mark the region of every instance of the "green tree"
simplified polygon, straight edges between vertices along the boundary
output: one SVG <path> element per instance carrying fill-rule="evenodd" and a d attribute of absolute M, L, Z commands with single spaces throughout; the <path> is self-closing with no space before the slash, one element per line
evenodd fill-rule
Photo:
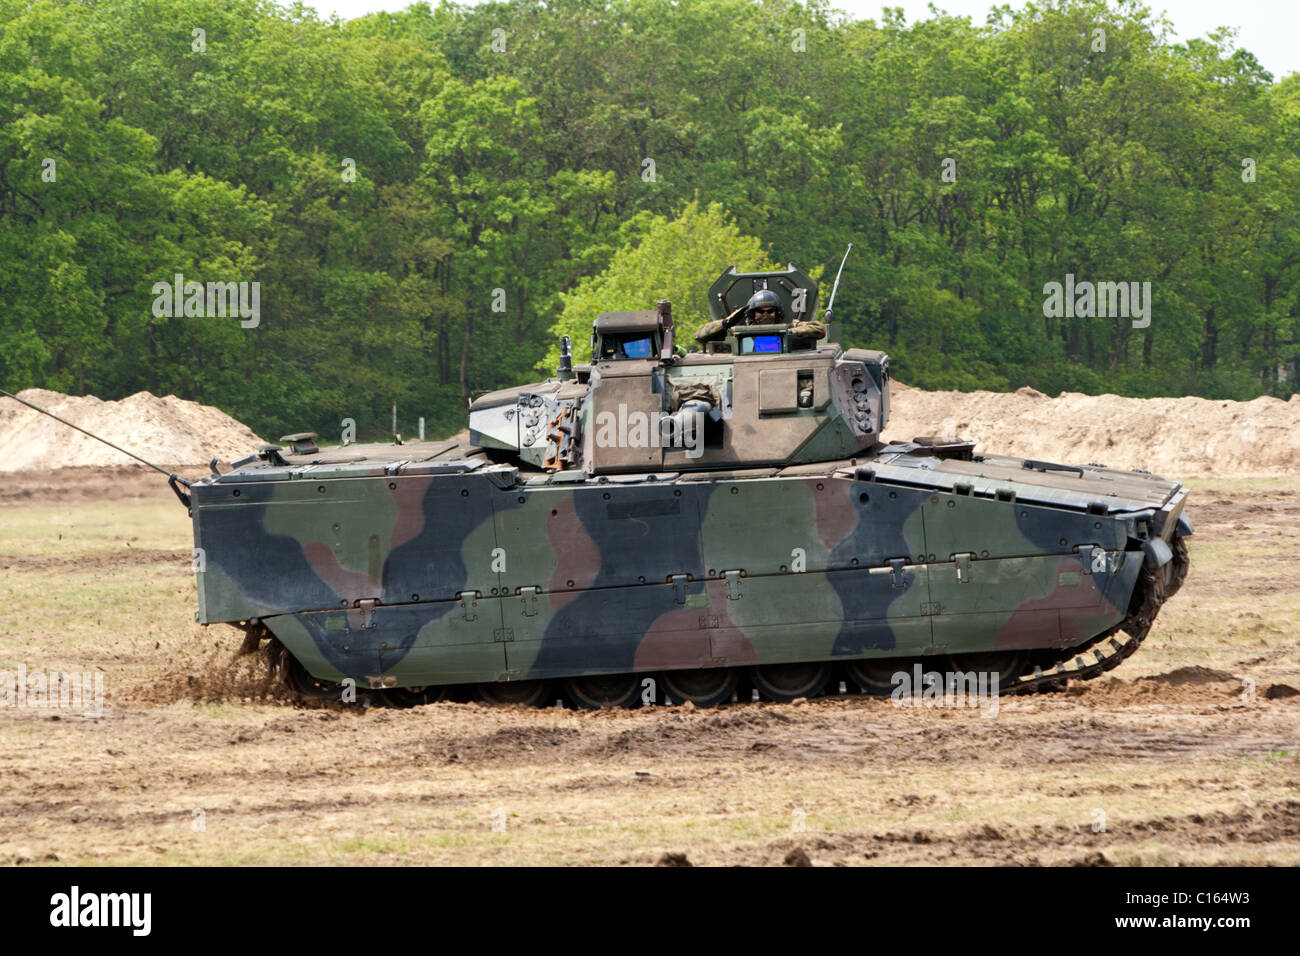
<path fill-rule="evenodd" d="M 654 308 L 656 301 L 667 298 L 672 304 L 677 340 L 688 343 L 694 330 L 709 319 L 707 288 L 729 264 L 741 271 L 778 267 L 767 258 L 757 237 L 743 235 L 722 207 L 715 203 L 703 208 L 693 200 L 673 219 L 655 215 L 645 221 L 643 237 L 615 253 L 607 268 L 597 275 L 582 279 L 572 291 L 562 295 L 563 309 L 550 331 L 551 347 L 537 369 L 552 371 L 559 360 L 559 336 L 570 335 L 576 361 L 589 362 L 591 324 L 600 312 Z"/>

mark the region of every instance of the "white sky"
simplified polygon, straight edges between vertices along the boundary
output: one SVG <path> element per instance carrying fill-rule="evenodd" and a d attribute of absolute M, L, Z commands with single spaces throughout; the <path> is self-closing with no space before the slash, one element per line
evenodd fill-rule
<path fill-rule="evenodd" d="M 1179 41 L 1201 36 L 1220 26 L 1238 27 L 1237 46 L 1252 51 L 1263 66 L 1278 78 L 1300 69 L 1300 4 L 1293 0 L 1234 0 L 1230 4 L 1219 0 L 1145 0 L 1155 13 L 1164 12 L 1174 26 L 1175 39 Z M 929 17 L 928 0 L 833 0 L 832 5 L 860 19 L 878 18 L 881 6 L 902 7 L 909 23 Z M 407 7 L 409 0 L 303 0 L 325 18 L 334 13 L 348 19 L 378 10 L 398 11 Z M 990 7 L 995 4 L 989 0 L 936 0 L 935 5 L 951 14 L 970 17 L 973 23 L 982 24 Z M 1010 0 L 1010 5 L 1017 10 L 1025 5 L 1024 0 Z"/>

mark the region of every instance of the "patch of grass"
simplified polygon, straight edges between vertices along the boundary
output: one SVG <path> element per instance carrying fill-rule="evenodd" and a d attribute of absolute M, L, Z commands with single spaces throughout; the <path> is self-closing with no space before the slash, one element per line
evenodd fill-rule
<path fill-rule="evenodd" d="M 20 562 L 26 557 L 70 557 L 127 553 L 131 550 L 173 550 L 190 554 L 192 547 L 192 527 L 190 519 L 179 505 L 145 500 L 126 500 L 115 502 L 80 502 L 54 505 L 12 504 L 0 505 L 0 554 Z"/>
<path fill-rule="evenodd" d="M 193 576 L 184 559 L 191 549 L 190 524 L 182 509 L 148 501 L 127 500 L 110 505 L 83 503 L 55 506 L 33 505 L 0 507 L 0 584 L 0 668 L 25 663 L 30 668 L 76 670 L 103 669 L 108 685 L 159 660 L 154 649 L 183 645 L 194 637 L 193 613 L 198 604 Z M 178 556 L 174 561 L 161 558 L 163 552 Z"/>

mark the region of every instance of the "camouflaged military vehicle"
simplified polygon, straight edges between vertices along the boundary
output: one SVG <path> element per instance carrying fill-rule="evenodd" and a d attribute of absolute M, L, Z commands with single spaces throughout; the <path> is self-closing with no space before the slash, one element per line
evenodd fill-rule
<path fill-rule="evenodd" d="M 228 622 L 246 630 L 246 648 L 273 639 L 288 680 L 302 694 L 335 695 L 346 678 L 396 701 L 429 701 L 460 692 L 493 702 L 550 703 L 562 695 L 582 708 L 690 701 L 702 707 L 753 694 L 779 702 L 847 688 L 888 695 L 894 675 L 914 667 L 996 674 L 1003 692 L 1051 688 L 1110 669 L 1134 651 L 1187 571 L 1185 489 L 1147 473 L 975 454 L 973 441 L 885 440 L 890 408 L 890 363 L 884 352 L 791 339 L 785 324 L 739 326 L 690 355 L 675 346 L 671 307 L 664 301 L 654 310 L 600 314 L 594 321 L 590 363 L 573 365 L 567 353 L 553 379 L 482 395 L 469 409 L 470 440 L 318 447 L 311 434 L 290 435 L 190 487 L 201 623 Z M 758 289 L 777 292 L 787 321 L 816 315 L 818 285 L 791 266 L 775 273 L 724 273 L 708 292 L 713 319 L 728 315 Z"/>

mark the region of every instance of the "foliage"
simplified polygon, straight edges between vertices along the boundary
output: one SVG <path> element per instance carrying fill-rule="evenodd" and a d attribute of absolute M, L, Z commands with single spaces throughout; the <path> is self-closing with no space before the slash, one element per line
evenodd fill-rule
<path fill-rule="evenodd" d="M 573 344 L 575 361 L 589 362 L 592 323 L 600 312 L 651 308 L 660 298 L 672 302 L 676 341 L 688 344 L 695 329 L 709 319 L 707 291 L 714 279 L 728 266 L 735 265 L 740 272 L 780 267 L 765 258 L 759 239 L 742 235 L 717 203 L 703 210 L 692 200 L 675 220 L 652 216 L 643 238 L 618 250 L 604 272 L 581 279 L 573 291 L 562 295 L 563 311 L 551 331 L 553 343 L 545 359 L 537 365 L 540 372 L 555 368 L 559 358 L 559 336 L 568 333 Z"/>
<path fill-rule="evenodd" d="M 1274 81 L 1226 30 L 1181 45 L 1168 42 L 1163 21 L 1128 0 L 1063 0 L 993 11 L 987 24 L 941 14 L 911 25 L 889 9 L 877 20 L 850 20 L 817 0 L 510 0 L 463 6 L 446 2 L 340 22 L 264 0 L 0 0 L 0 384 L 120 397 L 143 387 L 221 406 L 269 437 L 310 427 L 332 438 L 350 417 L 363 437 L 386 434 L 394 402 L 404 434 L 423 416 L 432 435 L 460 429 L 469 395 L 529 379 L 554 364 L 557 333 L 570 333 L 581 358 L 595 313 L 671 301 L 684 332 L 704 317 L 703 289 L 725 266 L 792 261 L 814 274 L 832 274 L 846 241 L 855 243 L 835 306 L 843 343 L 888 349 L 901 379 L 927 387 L 1064 389 L 1237 398 L 1291 393 L 1300 346 L 1300 76 Z M 179 273 L 194 281 L 259 281 L 262 317 L 254 329 L 231 318 L 154 315 L 152 286 Z M 1151 323 L 1044 314 L 1045 286 L 1066 279 L 1152 283 Z"/>

